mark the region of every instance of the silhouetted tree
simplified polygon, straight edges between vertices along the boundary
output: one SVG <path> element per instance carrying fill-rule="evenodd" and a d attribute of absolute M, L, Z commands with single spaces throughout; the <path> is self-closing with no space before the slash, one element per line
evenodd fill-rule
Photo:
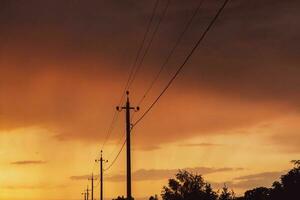
<path fill-rule="evenodd" d="M 217 196 L 215 192 L 214 192 L 209 184 L 205 183 L 201 175 L 194 174 L 184 170 L 179 170 L 179 171 L 176 175 L 176 179 L 169 179 L 169 181 L 168 186 L 164 186 L 162 192 L 162 196 L 163 200 L 216 200 Z"/>
<path fill-rule="evenodd" d="M 260 188 L 256 188 L 245 192 L 244 199 L 245 200 L 269 200 L 270 196 L 270 189 L 265 187 L 258 187 Z"/>
<path fill-rule="evenodd" d="M 234 198 L 234 193 L 233 191 L 229 191 L 228 187 L 225 185 L 223 186 L 225 187 L 223 187 L 220 195 L 218 199 L 219 200 L 234 200 L 235 196 Z"/>
<path fill-rule="evenodd" d="M 245 200 L 244 197 L 236 197 L 235 200 Z"/>
<path fill-rule="evenodd" d="M 114 200 L 127 200 L 127 198 L 123 196 L 119 196 L 115 199 L 111 199 Z M 134 200 L 134 198 L 131 199 Z"/>
<path fill-rule="evenodd" d="M 273 187 L 270 194 L 271 200 L 291 199 L 295 199 L 296 197 L 300 198 L 300 160 L 295 160 L 291 162 L 295 163 L 294 164 L 294 168 L 291 170 L 286 174 L 282 176 L 281 177 L 281 182 L 275 182 L 273 183 Z"/>
<path fill-rule="evenodd" d="M 294 168 L 292 169 L 286 174 L 282 176 L 281 177 L 280 181 L 275 181 L 270 189 L 262 187 L 251 190 L 245 192 L 244 199 L 245 200 L 291 200 L 300 199 L 300 160 L 295 160 L 291 162 L 295 163 L 294 164 Z"/>
<path fill-rule="evenodd" d="M 218 197 L 217 193 L 213 191 L 213 190 L 210 184 L 206 183 L 205 186 L 204 200 L 205 199 L 212 200 L 216 200 Z"/>
<path fill-rule="evenodd" d="M 153 195 L 155 196 L 150 196 L 149 200 L 158 200 L 158 199 L 157 195 Z"/>
<path fill-rule="evenodd" d="M 127 199 L 123 196 L 119 196 L 116 198 L 111 200 L 123 200 Z"/>

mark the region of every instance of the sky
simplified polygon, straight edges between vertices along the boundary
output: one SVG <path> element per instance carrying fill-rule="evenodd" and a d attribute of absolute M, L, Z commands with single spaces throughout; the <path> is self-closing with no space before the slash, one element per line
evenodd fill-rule
<path fill-rule="evenodd" d="M 0 169 L 0 199 L 11 200 L 42 200 L 82 199 L 81 194 L 89 183 L 87 179 L 91 173 L 98 174 L 99 166 L 94 163 L 102 147 L 104 159 L 108 159 L 107 167 L 112 162 L 121 146 L 125 136 L 125 113 L 120 111 L 112 132 L 106 140 L 109 128 L 149 21 L 156 1 L 113 0 L 67 1 L 48 0 L 36 1 L 1 0 L 0 5 Z M 175 81 L 150 112 L 132 131 L 132 162 L 133 196 L 137 199 L 144 199 L 155 194 L 159 195 L 168 178 L 172 178 L 179 168 L 201 174 L 216 190 L 226 184 L 238 194 L 255 187 L 269 186 L 291 167 L 290 161 L 300 157 L 300 54 L 299 1 L 261 0 L 246 1 L 230 0 L 228 5 L 206 37 Z M 200 1 L 160 0 L 149 33 L 153 33 L 156 25 L 162 20 L 140 68 L 130 86 L 130 101 L 133 106 L 140 105 L 140 111 L 132 113 L 133 123 L 148 108 L 178 68 L 222 3 L 222 0 L 204 0 L 195 18 L 154 85 L 143 101 L 139 103 L 198 5 Z M 125 151 L 122 151 L 117 161 L 104 175 L 104 195 L 107 200 L 126 193 L 125 170 Z M 95 192 L 98 199 L 99 187 L 97 179 Z M 164 18 L 162 13 L 167 4 L 168 6 Z"/>

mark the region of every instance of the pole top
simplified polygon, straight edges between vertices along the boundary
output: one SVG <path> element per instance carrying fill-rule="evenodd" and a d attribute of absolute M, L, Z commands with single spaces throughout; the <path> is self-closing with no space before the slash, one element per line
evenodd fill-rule
<path fill-rule="evenodd" d="M 126 94 L 127 95 L 129 95 L 129 91 L 127 89 Z"/>

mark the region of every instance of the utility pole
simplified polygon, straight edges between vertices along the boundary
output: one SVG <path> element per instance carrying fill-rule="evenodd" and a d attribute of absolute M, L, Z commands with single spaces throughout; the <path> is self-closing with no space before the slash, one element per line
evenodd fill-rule
<path fill-rule="evenodd" d="M 90 177 L 88 180 L 91 180 L 91 200 L 94 200 L 94 179 L 95 181 L 94 176 L 92 173 L 91 179 Z"/>
<path fill-rule="evenodd" d="M 87 185 L 86 194 L 86 200 L 89 200 L 89 190 Z"/>
<path fill-rule="evenodd" d="M 108 162 L 108 160 L 103 159 L 102 153 L 103 153 L 101 149 L 101 156 L 99 160 L 95 160 L 95 162 L 99 162 L 100 166 L 100 200 L 103 200 L 103 162 Z"/>
<path fill-rule="evenodd" d="M 86 198 L 86 192 L 82 193 L 80 193 L 84 196 L 84 200 L 88 200 Z"/>
<path fill-rule="evenodd" d="M 131 185 L 131 149 L 130 151 L 131 145 L 130 135 L 131 129 L 130 114 L 130 110 L 134 109 L 132 110 L 138 111 L 139 109 L 139 107 L 132 107 L 130 106 L 129 95 L 129 91 L 126 91 L 127 98 L 126 103 L 126 105 L 122 107 L 117 106 L 117 110 L 121 112 L 124 108 L 126 111 L 126 146 L 127 164 L 127 200 L 132 200 Z"/>

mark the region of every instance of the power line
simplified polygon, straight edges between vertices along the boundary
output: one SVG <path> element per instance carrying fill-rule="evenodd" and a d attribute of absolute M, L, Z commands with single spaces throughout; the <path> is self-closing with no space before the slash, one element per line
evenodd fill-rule
<path fill-rule="evenodd" d="M 114 159 L 107 168 L 104 169 L 104 171 L 106 171 L 110 169 L 114 164 L 118 158 L 124 147 L 126 143 L 126 139 L 125 139 L 119 151 Z"/>
<path fill-rule="evenodd" d="M 166 15 L 168 8 L 169 8 L 170 0 L 168 0 L 165 7 L 164 7 L 163 11 L 155 28 L 152 34 L 149 42 L 143 54 L 141 59 L 134 72 L 133 77 L 130 82 L 128 86 L 128 90 L 134 81 L 136 76 L 140 69 L 147 54 L 152 44 L 156 34 L 159 29 L 160 26 L 162 22 Z"/>
<path fill-rule="evenodd" d="M 169 61 L 175 51 L 180 43 L 183 37 L 189 28 L 193 21 L 200 9 L 204 1 L 205 0 L 201 0 L 196 8 L 188 22 L 181 33 L 180 34 L 172 49 L 171 50 L 166 59 L 161 66 L 159 70 L 152 81 L 144 94 L 138 103 L 139 107 L 148 94 L 153 87 L 155 83 L 158 79 L 163 70 Z"/>
<path fill-rule="evenodd" d="M 141 43 L 136 55 L 135 60 L 133 64 L 130 69 L 130 72 L 123 91 L 119 102 L 118 105 L 122 105 L 121 104 L 125 96 L 125 91 L 127 90 L 132 79 L 133 74 L 135 70 L 136 65 L 141 52 L 145 44 L 148 33 L 149 35 L 150 28 L 152 23 L 158 6 L 159 0 L 156 0 L 156 1 L 152 10 L 152 13 L 149 21 Z M 103 150 L 104 147 L 107 141 L 111 135 L 115 124 L 118 118 L 119 112 L 115 111 L 113 117 L 112 121 L 109 127 L 108 132 L 102 145 L 101 149 Z"/>
<path fill-rule="evenodd" d="M 109 158 L 109 161 L 112 156 L 116 151 L 118 146 L 122 144 L 122 142 L 125 138 L 125 134 L 124 136 L 119 138 L 118 142 L 117 142 L 115 147 L 113 151 L 111 151 L 111 152 L 108 156 L 108 160 Z"/>
<path fill-rule="evenodd" d="M 146 39 L 149 33 L 151 25 L 154 19 L 155 14 L 159 3 L 159 0 L 156 0 L 156 1 L 152 10 L 152 13 L 150 18 L 145 32 L 140 46 L 138 49 L 133 65 L 131 67 L 130 72 L 121 97 L 118 105 L 122 105 L 121 104 L 125 96 L 125 92 L 129 87 L 129 86 L 136 75 L 136 66 L 141 53 L 146 41 Z M 113 119 L 110 128 L 106 137 L 103 144 L 101 149 L 103 149 L 106 142 L 109 138 L 112 132 L 113 126 L 113 125 L 118 117 L 119 113 L 120 112 L 115 111 Z M 108 170 L 115 162 L 120 154 L 126 142 L 126 139 L 122 146 L 117 155 L 111 164 L 107 169 L 104 169 L 104 171 Z M 156 29 L 152 35 L 150 41 L 146 49 L 147 52 L 149 48 L 150 46 L 149 44 L 151 44 L 155 34 L 158 28 L 156 28 Z M 142 58 L 142 59 L 142 61 L 145 56 L 145 52 Z M 159 25 L 161 21 L 162 20 L 160 20 Z M 141 61 L 140 64 L 141 66 Z"/>
<path fill-rule="evenodd" d="M 222 12 L 229 1 L 230 0 L 225 0 L 221 7 L 220 7 L 218 11 L 203 33 L 197 42 L 188 55 L 184 61 L 177 70 L 173 77 L 172 77 L 168 83 L 159 95 L 155 100 L 149 107 L 142 115 L 133 125 L 132 127 L 136 126 L 150 111 L 158 101 L 161 97 L 167 90 L 186 64 L 195 51 L 203 40 L 221 13 Z M 118 158 L 124 147 L 126 143 L 126 141 L 125 139 L 121 147 L 116 156 L 109 166 L 103 170 L 105 171 L 109 170 L 114 164 Z M 157 1 L 155 5 L 155 7 L 154 11 L 156 9 L 158 0 Z M 124 95 L 123 93 L 121 100 L 122 100 Z M 115 118 L 116 117 L 113 117 L 113 122 Z M 127 80 L 130 80 L 130 76 L 129 79 Z M 153 17 L 152 15 L 151 19 Z"/>
<path fill-rule="evenodd" d="M 113 118 L 108 130 L 108 134 L 106 134 L 106 136 L 101 148 L 103 151 L 103 149 L 111 134 L 115 126 L 115 124 L 118 118 L 118 112 L 114 112 Z"/>
<path fill-rule="evenodd" d="M 142 50 L 145 44 L 148 33 L 149 35 L 150 28 L 152 23 L 158 6 L 159 0 L 156 0 L 156 1 L 152 10 L 152 12 L 151 16 L 147 25 L 146 31 L 145 32 L 141 43 L 138 49 L 133 65 L 131 67 L 128 79 L 127 81 L 119 103 L 119 106 L 123 100 L 124 96 L 125 98 L 125 93 L 128 89 L 130 83 L 134 72 L 135 70 L 136 65 L 140 56 Z"/>
<path fill-rule="evenodd" d="M 137 125 L 149 112 L 151 110 L 161 97 L 167 90 L 178 75 L 182 70 L 190 58 L 203 40 L 221 13 L 229 1 L 230 0 L 225 0 L 221 7 L 220 7 L 218 11 L 203 33 L 190 52 L 183 62 L 177 70 L 173 77 L 171 78 L 165 87 L 159 95 L 149 107 L 142 115 L 133 125 L 133 127 Z"/>

